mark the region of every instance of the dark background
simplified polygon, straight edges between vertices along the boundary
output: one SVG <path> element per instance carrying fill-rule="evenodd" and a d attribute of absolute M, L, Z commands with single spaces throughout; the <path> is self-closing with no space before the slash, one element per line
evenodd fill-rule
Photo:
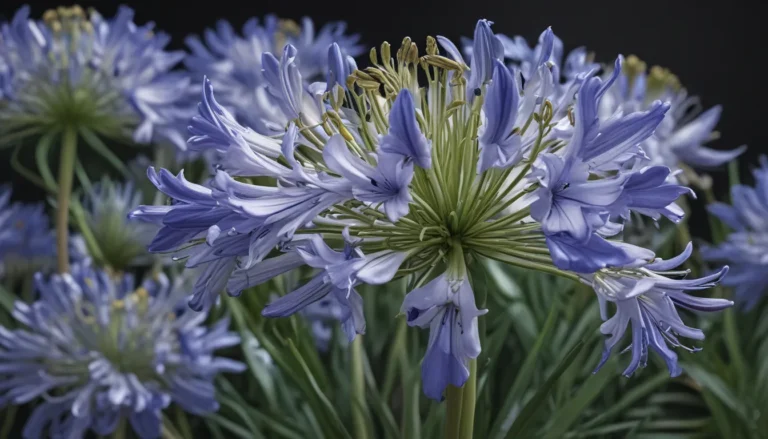
<path fill-rule="evenodd" d="M 711 3 L 711 6 L 692 1 L 597 1 L 575 0 L 566 1 L 448 0 L 437 2 L 406 0 L 258 1 L 214 0 L 196 2 L 159 0 L 153 1 L 92 1 L 78 3 L 84 7 L 94 6 L 107 16 L 112 15 L 120 3 L 135 8 L 137 24 L 154 20 L 157 29 L 172 34 L 171 48 L 184 49 L 183 38 L 189 34 L 200 33 L 219 19 L 227 19 L 238 29 L 249 17 L 272 13 L 297 20 L 304 16 L 312 16 L 318 28 L 329 21 L 342 20 L 347 22 L 349 32 L 361 33 L 365 46 L 377 45 L 386 40 L 397 46 L 404 36 L 411 36 L 421 47 L 427 35 L 443 35 L 459 43 L 459 36 L 471 36 L 477 18 L 486 18 L 495 22 L 494 31 L 512 36 L 521 35 L 531 42 L 549 25 L 564 42 L 567 50 L 583 45 L 595 52 L 599 61 L 610 62 L 620 53 L 625 55 L 636 54 L 650 65 L 657 64 L 671 69 L 691 93 L 701 96 L 705 109 L 719 103 L 725 107 L 718 128 L 722 137 L 710 145 L 719 148 L 732 148 L 747 143 L 750 149 L 741 159 L 742 180 L 752 180 L 744 174 L 757 162 L 758 155 L 768 153 L 766 146 L 768 123 L 764 108 L 766 72 L 763 66 L 765 20 L 756 7 L 744 0 Z M 8 20 L 23 2 L 4 0 L 0 6 L 0 18 Z M 30 1 L 33 16 L 40 16 L 48 8 L 58 6 L 58 2 Z M 722 171 L 713 173 L 718 196 L 726 195 L 727 175 Z M 1 170 L 11 169 L 4 163 Z M 15 198 L 24 197 L 17 192 Z"/>

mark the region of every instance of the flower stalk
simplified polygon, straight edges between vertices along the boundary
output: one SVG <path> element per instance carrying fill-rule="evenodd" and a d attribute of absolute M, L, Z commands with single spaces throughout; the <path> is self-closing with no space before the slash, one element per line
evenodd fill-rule
<path fill-rule="evenodd" d="M 363 355 L 362 336 L 357 336 L 351 345 L 352 391 L 352 414 L 355 438 L 364 439 L 368 439 L 368 434 L 365 409 L 366 405 Z"/>
<path fill-rule="evenodd" d="M 77 149 L 77 131 L 72 127 L 67 127 L 64 131 L 62 139 L 62 144 L 59 167 L 56 221 L 57 270 L 60 273 L 65 273 L 69 271 L 69 208 L 72 191 L 73 180 Z"/>

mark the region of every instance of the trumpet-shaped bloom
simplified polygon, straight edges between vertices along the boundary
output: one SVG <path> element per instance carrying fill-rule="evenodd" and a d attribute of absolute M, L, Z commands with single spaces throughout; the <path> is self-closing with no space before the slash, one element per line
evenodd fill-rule
<path fill-rule="evenodd" d="M 213 381 L 218 373 L 243 371 L 244 364 L 214 355 L 214 350 L 239 344 L 239 336 L 227 331 L 228 321 L 223 319 L 210 328 L 202 326 L 207 314 L 184 311 L 183 300 L 187 293 L 175 288 L 164 275 L 146 281 L 136 290 L 132 277 L 114 278 L 85 264 L 74 266 L 72 274 L 54 275 L 47 279 L 41 273 L 35 277 L 40 299 L 30 305 L 17 301 L 13 315 L 23 328 L 13 330 L 0 327 L 0 406 L 27 403 L 40 397 L 44 398 L 29 417 L 23 432 L 24 438 L 61 437 L 82 437 L 90 430 L 99 435 L 113 434 L 121 418 L 127 420 L 138 437 L 150 439 L 160 436 L 162 412 L 172 401 L 190 413 L 201 415 L 218 410 Z"/>
<path fill-rule="evenodd" d="M 713 138 L 713 130 L 720 117 L 721 107 L 716 106 L 702 113 L 697 97 L 689 96 L 686 90 L 682 88 L 678 78 L 666 69 L 656 66 L 646 72 L 646 65 L 636 57 L 632 56 L 627 59 L 629 64 L 606 94 L 606 98 L 601 101 L 600 112 L 605 115 L 621 112 L 625 114 L 630 112 L 647 109 L 656 99 L 670 103 L 670 110 L 666 113 L 663 121 L 652 135 L 642 142 L 641 148 L 647 156 L 641 160 L 646 164 L 666 166 L 677 172 L 684 165 L 705 169 L 719 166 L 732 160 L 745 151 L 746 145 L 729 151 L 708 148 L 704 145 Z M 683 177 L 676 172 L 670 176 L 670 181 Z"/>
<path fill-rule="evenodd" d="M 716 202 L 708 207 L 709 211 L 731 229 L 725 241 L 716 245 L 703 248 L 702 255 L 706 260 L 725 262 L 732 268 L 729 275 L 722 283 L 734 289 L 736 300 L 748 308 L 754 306 L 765 293 L 768 277 L 765 268 L 768 264 L 766 253 L 768 246 L 768 158 L 760 156 L 761 167 L 754 171 L 756 186 L 734 185 L 731 189 L 731 205 Z"/>
<path fill-rule="evenodd" d="M 443 400 L 443 393 L 449 384 L 460 388 L 469 377 L 469 360 L 477 358 L 481 350 L 477 321 L 477 317 L 487 313 L 487 310 L 478 310 L 475 304 L 474 294 L 467 279 L 452 279 L 446 272 L 424 286 L 413 290 L 404 299 L 401 310 L 406 316 L 408 325 L 430 329 L 429 344 L 422 365 L 422 377 L 424 392 L 427 396 L 438 401 Z"/>
<path fill-rule="evenodd" d="M 601 332 L 607 336 L 603 357 L 598 365 L 597 370 L 607 361 L 613 349 L 623 338 L 629 326 L 631 330 L 631 360 L 623 374 L 627 376 L 632 375 L 638 367 L 645 367 L 649 348 L 661 356 L 666 363 L 671 376 L 678 376 L 681 372 L 677 355 L 671 348 L 681 347 L 692 352 L 696 350 L 685 346 L 678 340 L 680 336 L 696 340 L 704 340 L 703 331 L 685 325 L 679 315 L 676 307 L 708 312 L 718 311 L 733 305 L 732 300 L 703 298 L 686 294 L 690 290 L 696 291 L 714 287 L 728 272 L 727 266 L 711 274 L 698 279 L 673 279 L 665 276 L 665 272 L 669 272 L 682 263 L 690 256 L 693 247 L 689 244 L 682 254 L 668 261 L 658 260 L 641 268 L 632 270 L 603 270 L 594 274 L 591 281 L 600 301 L 602 318 L 606 321 L 601 327 Z M 613 317 L 607 318 L 607 302 L 613 303 L 616 309 Z M 683 275 L 687 272 L 676 272 Z"/>

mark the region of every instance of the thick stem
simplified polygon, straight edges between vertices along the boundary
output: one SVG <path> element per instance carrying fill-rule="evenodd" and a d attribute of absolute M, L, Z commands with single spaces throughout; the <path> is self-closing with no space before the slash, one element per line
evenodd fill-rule
<path fill-rule="evenodd" d="M 460 436 L 461 432 L 462 412 L 463 395 L 464 387 L 455 387 L 452 385 L 448 385 L 446 392 L 446 403 L 447 405 L 445 417 L 445 426 L 444 439 L 464 439 Z"/>
<path fill-rule="evenodd" d="M 125 416 L 120 416 L 120 418 L 113 434 L 112 435 L 112 439 L 122 439 L 126 438 L 126 434 L 127 424 Z"/>
<path fill-rule="evenodd" d="M 366 405 L 365 392 L 365 385 L 363 355 L 362 336 L 358 334 L 352 343 L 351 349 L 352 387 L 352 415 L 355 434 L 355 439 L 368 439 L 368 434 L 365 409 Z"/>
<path fill-rule="evenodd" d="M 77 131 L 73 128 L 69 127 L 64 130 L 60 158 L 58 180 L 58 191 L 56 221 L 57 263 L 57 268 L 59 273 L 65 273 L 69 271 L 69 255 L 68 251 L 69 247 L 69 232 L 68 228 L 69 224 L 69 207 L 72 190 L 72 186 L 77 149 Z"/>
<path fill-rule="evenodd" d="M 463 395 L 461 409 L 460 439 L 472 439 L 473 435 L 474 425 L 477 387 L 477 359 L 471 359 L 469 367 L 470 371 L 470 375 L 463 387 Z"/>

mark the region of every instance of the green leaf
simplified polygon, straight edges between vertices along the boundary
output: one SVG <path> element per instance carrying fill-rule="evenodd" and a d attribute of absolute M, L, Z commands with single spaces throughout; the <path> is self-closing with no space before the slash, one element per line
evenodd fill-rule
<path fill-rule="evenodd" d="M 240 331 L 242 343 L 241 345 L 246 361 L 249 366 L 249 371 L 259 384 L 269 406 L 277 406 L 275 392 L 274 379 L 272 373 L 259 355 L 258 350 L 262 349 L 258 340 L 250 330 L 244 329 Z"/>
<path fill-rule="evenodd" d="M 504 437 L 508 439 L 524 437 L 531 437 L 522 435 L 534 417 L 534 415 L 542 404 L 551 390 L 565 370 L 569 368 L 575 358 L 583 345 L 581 341 L 570 351 L 566 355 L 560 362 L 553 372 L 523 408 Z"/>
<path fill-rule="evenodd" d="M 207 416 L 209 420 L 215 423 L 219 426 L 231 432 L 237 437 L 244 439 L 253 439 L 253 437 L 248 430 L 240 426 L 233 422 L 218 414 L 214 413 Z"/>
<path fill-rule="evenodd" d="M 14 295 L 8 291 L 0 284 L 0 307 L 4 308 L 10 315 L 13 311 L 15 302 L 18 298 Z"/>
<path fill-rule="evenodd" d="M 666 371 L 662 371 L 655 376 L 642 382 L 623 395 L 624 396 L 597 416 L 584 424 L 583 428 L 589 428 L 599 424 L 609 419 L 620 412 L 630 407 L 636 402 L 668 382 L 670 377 Z"/>
<path fill-rule="evenodd" d="M 313 396 L 309 402 L 313 407 L 315 413 L 323 415 L 324 420 L 329 421 L 335 434 L 331 437 L 337 438 L 342 437 L 348 439 L 352 439 L 351 435 L 347 431 L 334 407 L 320 388 L 310 370 L 309 367 L 302 357 L 292 340 L 288 340 L 288 348 L 294 359 L 300 365 L 300 372 L 304 373 L 304 378 L 309 385 L 312 393 L 307 396 Z"/>
<path fill-rule="evenodd" d="M 600 371 L 584 382 L 574 397 L 563 406 L 550 416 L 551 421 L 547 430 L 545 438 L 550 439 L 556 439 L 562 437 L 568 430 L 571 425 L 582 415 L 584 411 L 603 390 L 606 385 L 616 376 L 612 371 L 605 368 Z"/>
<path fill-rule="evenodd" d="M 559 313 L 558 307 L 553 305 L 545 322 L 533 347 L 529 352 L 520 370 L 518 371 L 514 382 L 491 429 L 490 438 L 496 438 L 501 436 L 504 423 L 508 422 L 508 418 L 513 411 L 515 404 L 520 404 L 525 392 L 531 384 L 531 377 L 536 369 L 539 358 L 539 354 L 548 341 L 556 322 Z"/>

